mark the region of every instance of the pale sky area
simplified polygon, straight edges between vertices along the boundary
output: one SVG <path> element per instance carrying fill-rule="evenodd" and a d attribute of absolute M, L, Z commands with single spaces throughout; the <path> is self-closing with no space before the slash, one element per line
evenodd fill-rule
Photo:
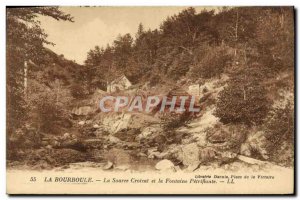
<path fill-rule="evenodd" d="M 186 7 L 61 7 L 61 10 L 69 14 L 74 17 L 74 23 L 70 22 L 58 21 L 48 17 L 40 17 L 41 25 L 42 27 L 48 35 L 48 40 L 56 44 L 55 46 L 46 46 L 58 54 L 63 54 L 67 59 L 74 60 L 79 64 L 83 64 L 89 50 L 93 48 L 97 45 L 104 48 L 108 43 L 112 44 L 113 40 L 120 34 L 130 33 L 132 37 L 135 37 L 139 23 L 144 25 L 145 30 L 158 28 L 162 21 L 168 17 L 178 13 Z M 204 7 L 195 7 L 197 12 L 201 11 Z M 211 7 L 206 7 L 207 10 L 212 9 Z"/>

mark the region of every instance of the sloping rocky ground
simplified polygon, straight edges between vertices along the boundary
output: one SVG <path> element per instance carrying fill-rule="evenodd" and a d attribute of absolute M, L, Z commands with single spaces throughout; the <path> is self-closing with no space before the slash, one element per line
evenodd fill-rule
<path fill-rule="evenodd" d="M 149 114 L 139 113 L 101 113 L 96 109 L 98 96 L 94 97 L 87 104 L 73 109 L 73 128 L 61 136 L 53 135 L 38 135 L 39 139 L 37 143 L 22 134 L 9 141 L 8 145 L 13 145 L 21 140 L 28 145 L 21 148 L 12 155 L 8 155 L 8 166 L 13 168 L 46 169 L 61 168 L 59 169 L 93 167 L 100 168 L 104 170 L 131 170 L 142 171 L 153 170 L 186 171 L 206 170 L 219 168 L 226 170 L 238 170 L 242 168 L 252 170 L 262 170 L 275 165 L 268 161 L 268 153 L 265 148 L 266 141 L 262 132 L 254 130 L 247 130 L 248 127 L 227 125 L 220 123 L 218 118 L 214 116 L 215 102 L 220 91 L 224 88 L 226 77 L 206 82 L 201 88 L 200 113 L 193 116 L 154 113 Z M 168 91 L 166 87 L 161 91 Z M 38 137 L 34 133 L 33 138 Z"/>

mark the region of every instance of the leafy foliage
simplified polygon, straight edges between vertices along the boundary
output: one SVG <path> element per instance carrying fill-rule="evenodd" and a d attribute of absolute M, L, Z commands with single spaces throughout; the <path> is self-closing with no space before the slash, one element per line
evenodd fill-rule
<path fill-rule="evenodd" d="M 196 12 L 194 8 L 188 8 L 175 15 L 168 17 L 161 25 L 159 29 L 151 30 L 145 30 L 143 24 L 139 24 L 137 32 L 134 39 L 128 34 L 120 36 L 110 45 L 105 48 L 96 47 L 88 53 L 86 63 L 86 70 L 87 74 L 85 80 L 91 80 L 100 77 L 109 82 L 124 73 L 134 83 L 143 83 L 155 79 L 159 82 L 166 81 L 174 82 L 185 77 L 196 79 L 201 78 L 212 78 L 218 76 L 229 68 L 234 67 L 239 70 L 245 65 L 258 64 L 266 74 L 266 78 L 275 75 L 281 71 L 286 70 L 292 70 L 292 66 L 294 65 L 292 56 L 287 56 L 293 54 L 293 13 L 291 8 L 285 7 L 276 8 L 270 7 L 249 8 L 245 7 L 236 7 L 234 8 L 226 8 L 220 9 L 217 13 L 213 10 L 204 10 L 199 13 Z M 94 73 L 87 73 L 90 71 Z"/>
<path fill-rule="evenodd" d="M 70 93 L 70 91 L 63 86 L 62 81 L 57 80 L 51 83 L 50 87 L 46 87 L 38 82 L 31 83 L 28 93 L 28 97 L 26 100 L 27 106 L 27 110 L 29 122 L 33 122 L 32 126 L 37 128 L 40 132 L 47 133 L 56 134 L 61 133 L 62 129 L 65 128 L 70 127 L 71 124 L 69 120 L 70 116 L 70 108 L 69 110 L 70 103 L 73 98 Z"/>
<path fill-rule="evenodd" d="M 269 143 L 267 147 L 268 150 L 271 154 L 271 158 L 276 162 L 284 162 L 285 164 L 292 165 L 293 156 L 294 148 L 294 114 L 293 110 L 294 110 L 293 106 L 289 103 L 283 108 L 276 108 L 272 109 L 265 121 L 266 133 L 266 138 L 268 139 Z"/>
<path fill-rule="evenodd" d="M 43 31 L 40 26 L 40 22 L 36 19 L 38 15 L 48 16 L 58 20 L 65 20 L 72 21 L 72 17 L 69 15 L 62 12 L 56 7 L 28 7 L 26 8 L 7 8 L 7 41 L 6 45 L 7 73 L 7 118 L 8 132 L 12 132 L 22 126 L 27 118 L 26 102 L 25 95 L 26 94 L 24 82 L 24 65 L 30 61 L 39 62 L 41 58 L 44 58 L 43 44 L 52 44 L 46 40 L 47 35 Z"/>
<path fill-rule="evenodd" d="M 244 131 L 240 134 L 237 130 L 230 131 L 231 137 L 237 140 L 228 141 L 235 149 L 239 149 L 239 144 L 246 135 L 245 127 L 254 126 L 266 123 L 267 137 L 271 143 L 270 150 L 277 154 L 282 151 L 281 145 L 291 149 L 293 137 L 292 132 L 294 125 L 292 113 L 293 108 L 276 109 L 268 116 L 271 97 L 270 84 L 275 88 L 284 87 L 282 83 L 273 84 L 279 75 L 292 74 L 294 69 L 294 21 L 292 8 L 284 7 L 259 7 L 255 8 L 245 7 L 222 8 L 218 10 L 202 10 L 198 14 L 194 8 L 188 8 L 164 20 L 159 28 L 153 30 L 144 28 L 143 24 L 138 24 L 137 31 L 134 38 L 129 34 L 120 35 L 109 45 L 102 47 L 96 46 L 87 53 L 87 58 L 83 66 L 77 64 L 64 58 L 47 49 L 43 45 L 52 43 L 47 40 L 47 36 L 41 28 L 36 16 L 43 15 L 59 20 L 73 21 L 71 16 L 62 12 L 56 7 L 27 7 L 25 8 L 7 8 L 7 105 L 8 133 L 21 132 L 26 132 L 28 122 L 34 122 L 29 126 L 34 126 L 39 132 L 55 134 L 63 132 L 64 128 L 70 128 L 70 104 L 74 99 L 82 99 L 91 94 L 97 89 L 106 89 L 106 84 L 123 74 L 127 76 L 132 83 L 141 85 L 149 81 L 149 86 L 160 85 L 173 85 L 183 80 L 186 84 L 191 80 L 202 83 L 209 79 L 220 78 L 224 72 L 230 77 L 224 90 L 220 92 L 217 103 L 216 114 L 225 125 Z M 165 132 L 175 134 L 175 131 L 166 132 L 184 125 L 193 117 L 188 113 L 181 115 L 170 115 L 163 119 Z M 27 74 L 29 87 L 25 88 L 25 63 L 29 66 Z M 24 137 L 20 134 L 18 142 L 23 141 Z M 27 142 L 33 147 L 35 142 Z M 214 97 L 211 104 L 215 104 Z M 16 148 L 11 145 L 10 149 Z"/>
<path fill-rule="evenodd" d="M 259 69 L 251 68 L 249 69 L 244 69 L 237 73 L 229 80 L 228 85 L 220 94 L 217 104 L 216 116 L 218 116 L 222 122 L 227 123 L 244 123 L 250 125 L 261 124 L 268 112 L 268 107 L 269 103 L 266 95 L 267 91 L 260 82 L 261 82 L 260 73 Z"/>
<path fill-rule="evenodd" d="M 78 99 L 86 97 L 86 93 L 84 88 L 80 85 L 79 84 L 75 84 L 74 86 L 73 84 L 70 90 L 71 90 L 71 93 L 74 98 L 78 98 Z"/>
<path fill-rule="evenodd" d="M 219 76 L 224 72 L 226 68 L 230 66 L 232 62 L 232 56 L 228 53 L 227 53 L 225 49 L 221 47 L 211 48 L 213 47 L 207 47 L 207 49 L 200 52 L 198 53 L 200 54 L 198 60 L 195 64 L 196 65 L 191 68 L 190 76 L 192 77 L 199 78 L 197 77 L 206 78 L 211 78 Z M 205 54 L 202 57 L 201 54 Z"/>

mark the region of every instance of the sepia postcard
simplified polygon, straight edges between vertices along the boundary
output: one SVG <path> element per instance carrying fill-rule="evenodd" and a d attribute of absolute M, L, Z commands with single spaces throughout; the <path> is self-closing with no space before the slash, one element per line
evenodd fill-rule
<path fill-rule="evenodd" d="M 7 119 L 6 146 L 7 194 L 31 194 L 166 195 L 288 194 L 295 194 L 294 161 L 295 102 L 294 7 L 281 6 L 271 7 L 181 7 L 171 6 L 152 7 L 52 6 L 8 7 L 6 9 L 6 73 Z"/>

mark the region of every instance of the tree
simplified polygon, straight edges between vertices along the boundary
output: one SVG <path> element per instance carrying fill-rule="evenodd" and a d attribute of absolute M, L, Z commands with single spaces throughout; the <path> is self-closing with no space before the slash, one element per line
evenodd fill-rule
<path fill-rule="evenodd" d="M 213 78 L 219 76 L 224 72 L 227 67 L 231 66 L 232 61 L 232 57 L 228 52 L 227 50 L 222 47 L 215 47 L 205 46 L 205 48 L 195 52 L 196 55 L 198 55 L 194 62 L 192 67 L 190 68 L 189 77 L 196 78 Z"/>
<path fill-rule="evenodd" d="M 277 9 L 273 8 L 267 9 L 261 16 L 258 22 L 256 32 L 256 39 L 255 41 L 258 48 L 260 58 L 265 67 L 270 69 L 269 73 L 279 72 L 287 69 L 292 71 L 294 67 L 294 21 L 292 8 L 286 7 L 282 7 Z"/>
<path fill-rule="evenodd" d="M 99 65 L 100 61 L 101 63 L 102 56 L 104 52 L 104 49 L 99 47 L 100 46 L 95 46 L 95 48 L 90 50 L 87 54 L 87 59 L 85 61 L 85 65 L 91 66 L 95 66 Z"/>
<path fill-rule="evenodd" d="M 141 36 L 142 38 L 142 36 L 144 33 L 144 27 L 142 23 L 141 22 L 138 26 L 138 30 L 136 34 L 136 39 L 139 39 Z"/>
<path fill-rule="evenodd" d="M 40 27 L 40 23 L 37 19 L 38 15 L 48 16 L 58 20 L 73 21 L 71 16 L 60 11 L 58 7 L 25 7 L 23 8 L 7 8 L 6 12 L 7 22 L 7 41 L 6 45 L 7 73 L 7 119 L 8 132 L 11 132 L 23 124 L 26 117 L 26 109 L 25 100 L 28 69 L 28 62 L 31 61 L 35 62 L 44 56 L 40 54 L 43 44 L 53 44 L 45 39 L 47 36 Z"/>
<path fill-rule="evenodd" d="M 250 67 L 248 68 L 244 68 L 232 75 L 228 83 L 228 85 L 224 90 L 220 92 L 217 103 L 216 116 L 219 117 L 221 122 L 226 123 L 240 123 L 248 125 L 258 125 L 262 123 L 268 112 L 269 108 L 269 102 L 267 98 L 267 92 L 264 86 L 261 84 L 262 80 L 262 72 L 258 69 L 254 67 Z"/>
<path fill-rule="evenodd" d="M 271 110 L 268 116 L 265 120 L 264 124 L 266 132 L 266 137 L 268 141 L 267 148 L 271 155 L 272 160 L 277 163 L 283 163 L 284 165 L 293 166 L 294 146 L 294 107 L 290 101 L 283 107 L 276 107 Z"/>
<path fill-rule="evenodd" d="M 127 65 L 128 58 L 131 57 L 132 53 L 132 51 L 133 39 L 129 33 L 122 36 L 121 35 L 115 40 L 114 41 L 114 53 L 116 64 L 119 70 L 125 69 Z"/>
<path fill-rule="evenodd" d="M 26 104 L 28 108 L 26 110 L 27 118 L 31 125 L 39 131 L 44 133 L 55 134 L 61 133 L 61 129 L 70 126 L 69 115 L 70 114 L 69 107 L 73 98 L 70 91 L 67 87 L 63 87 L 63 83 L 60 79 L 56 79 L 53 81 L 49 82 L 49 88 L 37 80 L 31 81 L 30 88 L 28 88 L 28 96 L 26 99 Z"/>

